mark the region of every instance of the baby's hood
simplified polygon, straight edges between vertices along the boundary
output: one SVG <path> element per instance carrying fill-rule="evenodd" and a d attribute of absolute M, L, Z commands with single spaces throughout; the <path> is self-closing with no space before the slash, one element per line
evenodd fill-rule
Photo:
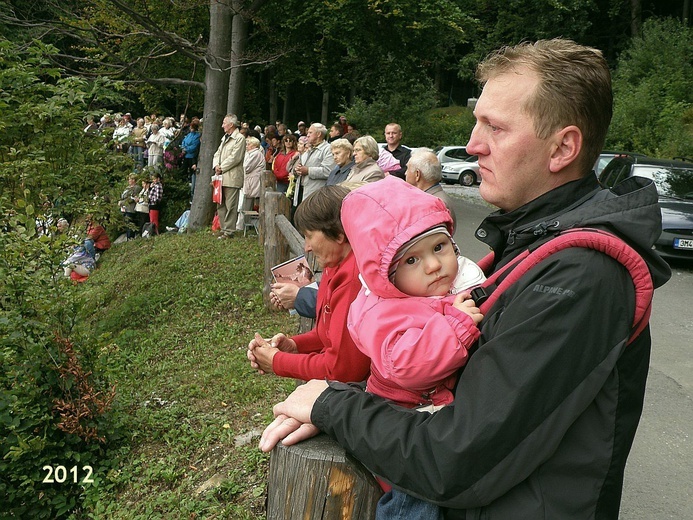
<path fill-rule="evenodd" d="M 348 240 L 354 252 L 361 277 L 370 291 L 383 298 L 400 298 L 407 297 L 388 280 L 388 270 L 393 258 L 400 247 L 414 237 L 431 228 L 443 224 L 452 235 L 452 222 L 450 214 L 445 205 L 440 199 L 421 190 L 396 177 L 388 176 L 381 180 L 367 184 L 349 193 L 342 202 L 341 219 Z"/>

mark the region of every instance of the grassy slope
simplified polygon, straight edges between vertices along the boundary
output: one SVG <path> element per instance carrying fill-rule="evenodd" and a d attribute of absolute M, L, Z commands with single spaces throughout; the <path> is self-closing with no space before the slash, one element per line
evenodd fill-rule
<path fill-rule="evenodd" d="M 81 321 L 102 350 L 101 360 L 118 387 L 117 404 L 129 441 L 121 448 L 122 462 L 115 471 L 96 468 L 98 493 L 91 493 L 85 508 L 85 517 L 122 519 L 185 518 L 264 518 L 267 458 L 257 450 L 257 437 L 237 447 L 235 438 L 262 429 L 271 417 L 271 406 L 290 391 L 295 382 L 271 376 L 259 376 L 250 369 L 244 351 L 253 333 L 296 332 L 297 322 L 287 314 L 267 311 L 261 302 L 263 255 L 256 236 L 220 242 L 206 232 L 192 235 L 166 234 L 151 240 L 140 240 L 112 247 L 102 258 L 101 266 L 83 286 L 87 310 Z M 215 475 L 222 485 L 198 494 L 198 487 Z"/>

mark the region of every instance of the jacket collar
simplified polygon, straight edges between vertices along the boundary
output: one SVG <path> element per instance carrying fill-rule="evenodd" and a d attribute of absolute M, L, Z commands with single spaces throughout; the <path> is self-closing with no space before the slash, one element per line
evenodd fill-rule
<path fill-rule="evenodd" d="M 535 226 L 550 225 L 547 221 L 553 216 L 564 213 L 570 208 L 577 205 L 591 196 L 600 188 L 595 175 L 588 175 L 580 179 L 566 183 L 540 196 L 519 208 L 510 212 L 499 210 L 488 216 L 477 229 L 475 235 L 478 239 L 487 244 L 494 251 L 496 263 L 503 257 L 510 257 L 523 249 L 538 238 L 534 231 Z"/>

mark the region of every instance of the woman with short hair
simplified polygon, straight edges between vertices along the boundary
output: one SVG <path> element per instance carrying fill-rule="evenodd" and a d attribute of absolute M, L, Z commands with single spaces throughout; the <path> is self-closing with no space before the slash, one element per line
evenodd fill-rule
<path fill-rule="evenodd" d="M 324 379 L 346 382 L 359 382 L 365 379 L 369 371 L 369 358 L 362 354 L 354 343 L 347 329 L 347 318 L 349 307 L 361 288 L 355 258 L 345 234 L 340 218 L 341 203 L 349 190 L 343 186 L 325 186 L 306 197 L 296 211 L 294 221 L 297 228 L 305 237 L 305 251 L 313 253 L 317 261 L 324 269 L 318 290 L 315 326 L 311 331 L 290 337 L 280 333 L 269 339 L 263 339 L 258 333 L 249 344 L 247 355 L 252 367 L 262 373 L 273 373 L 280 376 L 303 380 Z"/>
<path fill-rule="evenodd" d="M 331 143 L 331 149 L 336 165 L 334 169 L 330 173 L 326 182 L 326 185 L 333 185 L 341 183 L 347 180 L 353 166 L 354 166 L 354 162 L 352 158 L 353 146 L 348 140 L 342 138 L 336 140 Z"/>
<path fill-rule="evenodd" d="M 289 186 L 289 173 L 294 163 L 298 158 L 298 140 L 295 135 L 288 133 L 282 137 L 282 146 L 272 162 L 272 171 L 276 180 L 276 191 L 282 193 L 286 193 Z"/>
<path fill-rule="evenodd" d="M 243 211 L 250 211 L 259 209 L 261 190 L 262 177 L 265 171 L 265 159 L 260 147 L 260 142 L 257 138 L 250 136 L 245 139 L 246 143 L 246 152 L 244 158 L 244 175 L 243 194 L 244 192 L 243 207 Z"/>
<path fill-rule="evenodd" d="M 368 135 L 357 138 L 354 143 L 353 150 L 355 163 L 346 181 L 351 183 L 366 182 L 372 182 L 384 178 L 384 173 L 380 167 L 376 162 L 379 156 L 379 151 L 377 143 L 372 136 Z"/>

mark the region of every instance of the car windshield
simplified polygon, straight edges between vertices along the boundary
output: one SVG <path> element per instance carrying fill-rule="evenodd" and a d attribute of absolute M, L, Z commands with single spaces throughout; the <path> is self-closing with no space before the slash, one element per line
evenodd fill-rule
<path fill-rule="evenodd" d="M 660 195 L 675 198 L 693 200 L 693 168 L 669 167 L 646 165 L 634 165 L 633 174 L 653 180 Z"/>

